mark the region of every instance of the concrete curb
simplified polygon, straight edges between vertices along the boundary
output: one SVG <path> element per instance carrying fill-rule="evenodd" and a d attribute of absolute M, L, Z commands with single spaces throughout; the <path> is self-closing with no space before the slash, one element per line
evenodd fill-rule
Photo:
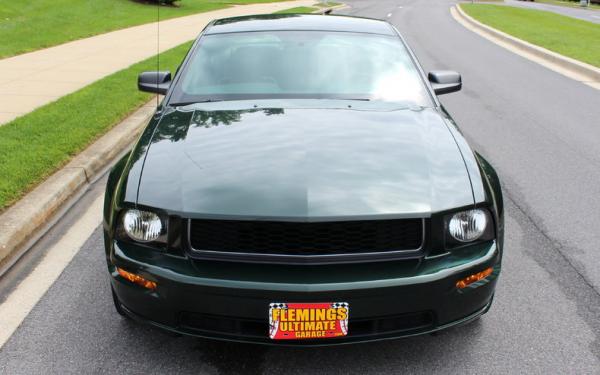
<path fill-rule="evenodd" d="M 483 24 L 466 14 L 462 9 L 459 3 L 455 7 L 451 8 L 451 13 L 454 18 L 464 26 L 471 30 L 503 47 L 528 59 L 541 64 L 554 71 L 598 89 L 600 89 L 600 69 L 586 63 L 567 57 L 517 38 L 498 30 Z"/>
<path fill-rule="evenodd" d="M 52 225 L 54 218 L 60 213 L 68 208 L 68 203 L 75 197 L 83 193 L 94 179 L 101 175 L 115 158 L 119 156 L 131 146 L 152 115 L 156 107 L 156 97 L 145 104 L 80 153 L 66 165 L 0 215 L 0 271 L 7 269 L 18 260 L 25 250 L 45 233 L 48 227 Z"/>

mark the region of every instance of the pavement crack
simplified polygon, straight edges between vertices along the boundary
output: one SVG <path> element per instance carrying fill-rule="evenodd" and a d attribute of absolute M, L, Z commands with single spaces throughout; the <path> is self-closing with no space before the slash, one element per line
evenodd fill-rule
<path fill-rule="evenodd" d="M 535 229 L 539 233 L 551 244 L 554 249 L 576 274 L 580 276 L 581 280 L 600 298 L 600 292 L 586 277 L 584 273 L 580 272 L 576 265 L 572 262 L 570 258 L 561 250 L 566 247 L 561 244 L 559 240 L 551 237 L 544 229 L 539 226 L 532 216 L 529 215 L 525 210 L 511 195 L 506 193 L 506 191 L 502 191 L 511 203 L 529 222 Z"/>

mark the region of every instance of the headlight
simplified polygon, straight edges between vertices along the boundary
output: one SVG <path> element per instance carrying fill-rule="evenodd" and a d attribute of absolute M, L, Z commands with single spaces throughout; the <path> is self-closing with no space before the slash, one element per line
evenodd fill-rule
<path fill-rule="evenodd" d="M 448 232 L 452 238 L 460 242 L 470 242 L 478 239 L 485 233 L 488 223 L 488 217 L 483 209 L 473 209 L 454 214 L 448 222 Z"/>
<path fill-rule="evenodd" d="M 134 240 L 141 242 L 149 242 L 157 240 L 163 232 L 163 225 L 158 215 L 151 212 L 134 209 L 129 209 L 123 217 L 123 227 L 128 236 Z"/>

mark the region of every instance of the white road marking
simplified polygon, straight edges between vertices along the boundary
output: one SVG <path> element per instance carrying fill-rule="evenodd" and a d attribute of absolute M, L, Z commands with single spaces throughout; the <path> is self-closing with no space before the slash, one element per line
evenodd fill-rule
<path fill-rule="evenodd" d="M 37 303 L 56 280 L 77 253 L 84 243 L 98 226 L 101 222 L 101 217 L 103 198 L 102 193 L 90 206 L 80 219 L 54 245 L 46 254 L 42 261 L 36 267 L 16 288 L 0 306 L 0 349 L 6 343 Z"/>
<path fill-rule="evenodd" d="M 387 16 L 388 18 L 392 16 L 392 13 L 388 13 Z"/>

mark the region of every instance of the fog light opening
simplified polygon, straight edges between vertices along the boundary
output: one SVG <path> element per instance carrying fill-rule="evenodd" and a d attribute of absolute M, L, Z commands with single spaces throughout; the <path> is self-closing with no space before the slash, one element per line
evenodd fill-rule
<path fill-rule="evenodd" d="M 151 290 L 155 290 L 157 286 L 156 282 L 150 281 L 136 274 L 129 272 L 117 267 L 117 270 L 120 276 L 131 282 Z"/>
<path fill-rule="evenodd" d="M 456 287 L 459 289 L 463 289 L 472 284 L 479 281 L 484 279 L 490 275 L 491 275 L 493 271 L 493 267 L 490 267 L 482 271 L 471 275 L 465 278 L 460 280 L 456 283 Z"/>

